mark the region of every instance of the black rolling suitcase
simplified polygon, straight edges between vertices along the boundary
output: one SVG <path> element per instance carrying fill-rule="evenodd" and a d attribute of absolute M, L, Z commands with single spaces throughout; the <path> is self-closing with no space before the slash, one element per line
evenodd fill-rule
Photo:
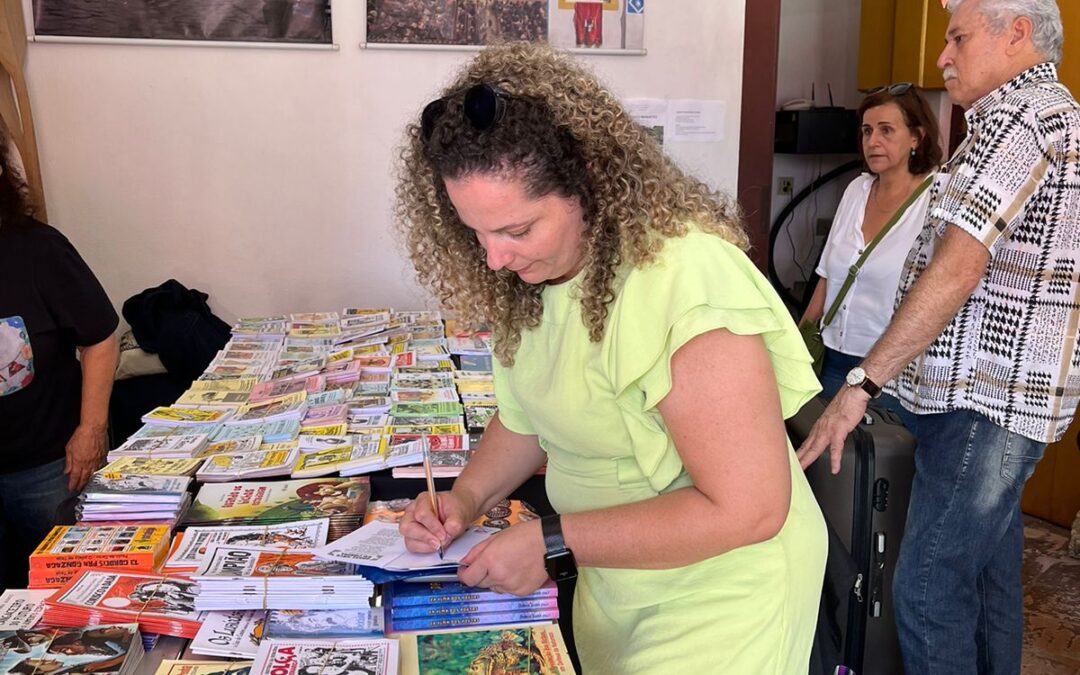
<path fill-rule="evenodd" d="M 891 585 L 904 528 L 914 473 L 915 439 L 892 413 L 870 406 L 864 421 L 849 436 L 845 445 L 841 472 L 835 476 L 830 473 L 828 450 L 805 472 L 828 523 L 838 536 L 831 541 L 843 546 L 854 566 L 854 576 L 846 604 L 840 601 L 834 623 L 840 627 L 842 663 L 860 675 L 904 675 L 893 610 Z M 825 409 L 826 400 L 817 396 L 786 423 L 793 446 L 798 448 Z"/>

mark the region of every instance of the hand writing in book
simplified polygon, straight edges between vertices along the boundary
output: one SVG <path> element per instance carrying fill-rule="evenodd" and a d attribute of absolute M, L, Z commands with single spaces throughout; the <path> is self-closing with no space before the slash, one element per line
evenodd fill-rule
<path fill-rule="evenodd" d="M 522 596 L 530 594 L 542 586 L 549 578 L 544 565 L 545 549 L 539 520 L 516 524 L 476 545 L 463 559 L 458 575 L 461 582 L 468 585 L 489 588 L 498 592 Z"/>
<path fill-rule="evenodd" d="M 399 531 L 404 538 L 407 550 L 416 553 L 432 553 L 441 546 L 445 548 L 465 531 L 471 520 L 470 516 L 476 509 L 468 503 L 462 495 L 452 492 L 437 492 L 440 519 L 432 508 L 431 500 L 426 490 L 409 504 L 399 525 Z"/>

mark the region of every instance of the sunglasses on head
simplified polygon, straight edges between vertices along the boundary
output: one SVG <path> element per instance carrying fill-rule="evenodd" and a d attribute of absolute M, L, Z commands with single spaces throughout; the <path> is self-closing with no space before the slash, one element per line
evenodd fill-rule
<path fill-rule="evenodd" d="M 875 87 L 867 91 L 866 94 L 868 96 L 880 93 L 885 92 L 892 96 L 900 96 L 905 94 L 913 88 L 914 84 L 910 82 L 903 82 L 889 85 Z"/>
<path fill-rule="evenodd" d="M 462 90 L 458 90 L 448 95 L 432 101 L 425 106 L 422 112 L 420 126 L 422 138 L 425 142 L 429 140 L 440 117 L 445 113 L 448 101 L 464 92 L 462 114 L 477 131 L 489 130 L 502 119 L 505 113 L 506 101 L 509 95 L 493 85 L 485 84 L 477 84 Z"/>

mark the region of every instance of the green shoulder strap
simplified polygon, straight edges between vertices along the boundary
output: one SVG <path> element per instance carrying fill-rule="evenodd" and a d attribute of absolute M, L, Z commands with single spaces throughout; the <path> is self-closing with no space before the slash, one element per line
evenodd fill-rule
<path fill-rule="evenodd" d="M 865 248 L 856 263 L 849 268 L 847 276 L 839 292 L 822 321 L 821 327 L 824 328 L 830 324 L 844 299 L 858 275 L 865 261 L 878 244 L 899 220 L 907 210 L 922 194 L 928 188 L 934 176 L 931 174 L 918 186 Z"/>

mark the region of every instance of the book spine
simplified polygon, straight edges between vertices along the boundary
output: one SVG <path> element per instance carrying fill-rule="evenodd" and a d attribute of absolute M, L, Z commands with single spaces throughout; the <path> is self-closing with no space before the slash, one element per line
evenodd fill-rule
<path fill-rule="evenodd" d="M 37 555 L 31 556 L 29 566 L 31 570 L 53 571 L 67 569 L 77 569 L 81 567 L 90 567 L 135 570 L 152 570 L 155 562 L 155 551 L 134 553 L 94 553 L 58 555 Z"/>
<path fill-rule="evenodd" d="M 398 607 L 391 606 L 389 610 L 391 616 L 396 619 L 408 619 L 430 617 L 449 617 L 464 616 L 480 613 L 503 612 L 515 612 L 531 610 L 552 609 L 558 610 L 558 597 L 546 597 L 544 598 L 528 598 L 509 600 L 498 602 L 462 603 L 453 603 L 438 605 L 429 605 Z"/>
<path fill-rule="evenodd" d="M 392 616 L 388 622 L 390 632 L 413 631 L 465 627 L 495 625 L 556 620 L 559 614 L 557 609 L 540 609 L 515 612 L 505 612 L 481 613 L 458 617 L 435 617 L 398 620 Z"/>
<path fill-rule="evenodd" d="M 507 595 L 481 588 L 465 588 L 458 590 L 441 592 L 437 591 L 425 591 L 418 593 L 401 594 L 407 587 L 401 584 L 396 584 L 391 593 L 392 599 L 390 604 L 394 607 L 402 607 L 416 605 L 442 605 L 454 603 L 463 604 L 496 601 L 507 601 Z M 543 587 L 526 597 L 528 598 L 557 597 L 557 588 L 552 585 Z"/>

